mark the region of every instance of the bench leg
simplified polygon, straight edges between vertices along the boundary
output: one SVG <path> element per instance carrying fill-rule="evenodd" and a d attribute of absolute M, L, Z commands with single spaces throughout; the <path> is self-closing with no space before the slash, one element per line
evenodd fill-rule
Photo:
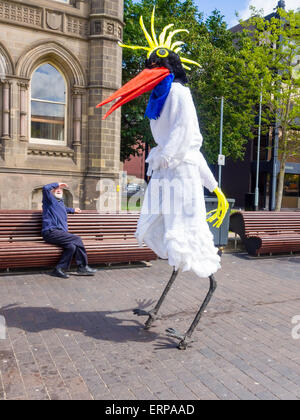
<path fill-rule="evenodd" d="M 157 318 L 157 315 L 159 310 L 161 306 L 172 286 L 175 280 L 179 273 L 179 270 L 175 270 L 175 268 L 174 267 L 171 277 L 164 290 L 154 309 L 150 310 L 151 311 L 146 311 L 139 309 L 135 309 L 134 308 L 133 313 L 138 316 L 149 316 L 148 319 L 145 324 L 145 329 L 149 329 Z"/>
<path fill-rule="evenodd" d="M 172 328 L 168 328 L 166 331 L 169 336 L 180 340 L 178 347 L 181 350 L 185 350 L 193 341 L 191 339 L 192 335 L 200 320 L 204 311 L 209 303 L 217 287 L 217 283 L 213 275 L 209 276 L 210 283 L 210 287 L 206 297 L 201 306 L 196 316 L 187 332 L 185 334 L 181 334 Z"/>

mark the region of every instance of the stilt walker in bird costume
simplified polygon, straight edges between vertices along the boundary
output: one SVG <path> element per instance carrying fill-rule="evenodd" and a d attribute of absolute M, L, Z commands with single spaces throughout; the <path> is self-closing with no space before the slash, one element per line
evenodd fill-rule
<path fill-rule="evenodd" d="M 142 49 L 147 52 L 146 69 L 116 92 L 97 106 L 102 106 L 114 100 L 118 99 L 102 119 L 106 118 L 117 108 L 146 92 L 152 90 L 146 111 L 146 115 L 150 120 L 151 131 L 157 146 L 152 149 L 147 159 L 148 165 L 148 174 L 151 178 L 146 192 L 136 233 L 138 241 L 147 245 L 162 259 L 166 259 L 173 268 L 173 273 L 162 295 L 153 309 L 149 311 L 138 309 L 134 310 L 135 315 L 148 317 L 144 328 L 149 329 L 157 317 L 159 309 L 180 271 L 191 270 L 200 277 L 209 278 L 210 284 L 208 293 L 189 329 L 184 335 L 171 328 L 166 330 L 168 335 L 179 340 L 178 349 L 185 349 L 192 341 L 191 337 L 216 288 L 217 284 L 213 274 L 220 268 L 220 257 L 208 225 L 203 188 L 204 186 L 217 195 L 219 207 L 208 215 L 208 222 L 214 222 L 214 226 L 220 227 L 228 209 L 228 203 L 209 168 L 200 150 L 203 140 L 200 131 L 196 111 L 189 88 L 185 86 L 187 79 L 185 70 L 192 70 L 187 65 L 201 65 L 180 55 L 182 41 L 173 42 L 173 37 L 180 32 L 189 32 L 184 29 L 171 30 L 172 24 L 166 26 L 157 39 L 154 26 L 155 12 L 154 7 L 151 22 L 151 35 L 147 30 L 141 15 L 140 24 L 149 45 L 145 47 L 120 44 L 121 48 Z"/>

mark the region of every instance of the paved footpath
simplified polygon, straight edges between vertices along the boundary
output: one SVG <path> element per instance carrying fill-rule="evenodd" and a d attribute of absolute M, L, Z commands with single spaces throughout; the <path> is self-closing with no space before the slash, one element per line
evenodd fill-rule
<path fill-rule="evenodd" d="M 300 327 L 292 323 L 292 318 L 300 314 L 300 257 L 286 257 L 254 260 L 243 254 L 224 254 L 222 269 L 216 276 L 219 286 L 194 336 L 197 340 L 190 349 L 183 351 L 177 349 L 175 340 L 165 335 L 165 329 L 171 326 L 183 332 L 190 324 L 208 289 L 208 279 L 198 279 L 191 273 L 184 273 L 179 277 L 162 308 L 161 318 L 150 332 L 142 329 L 144 319 L 136 318 L 132 313 L 133 307 L 149 308 L 159 296 L 171 273 L 171 268 L 163 261 L 155 261 L 151 267 L 112 269 L 102 269 L 94 278 L 72 276 L 69 280 L 56 279 L 46 274 L 7 275 L 0 277 L 0 315 L 5 317 L 7 325 L 6 339 L 0 339 L 0 399 L 106 399 L 111 400 L 180 399 L 300 399 L 300 339 L 295 339 L 300 333 Z"/>

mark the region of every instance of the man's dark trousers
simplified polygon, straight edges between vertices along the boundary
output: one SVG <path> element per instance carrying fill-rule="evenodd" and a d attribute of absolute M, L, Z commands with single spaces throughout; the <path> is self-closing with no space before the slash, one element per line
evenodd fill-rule
<path fill-rule="evenodd" d="M 43 235 L 44 240 L 48 243 L 54 244 L 59 246 L 63 248 L 64 250 L 60 260 L 56 267 L 56 268 L 60 268 L 65 270 L 69 268 L 72 261 L 74 255 L 76 263 L 79 267 L 80 265 L 87 266 L 88 262 L 86 251 L 81 238 L 75 235 L 64 231 L 59 229 L 47 230 Z"/>

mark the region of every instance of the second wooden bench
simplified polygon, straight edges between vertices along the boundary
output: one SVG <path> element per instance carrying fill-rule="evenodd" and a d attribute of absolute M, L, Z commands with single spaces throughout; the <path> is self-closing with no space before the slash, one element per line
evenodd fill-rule
<path fill-rule="evenodd" d="M 240 236 L 245 246 L 247 251 L 250 255 L 259 256 L 265 254 L 271 254 L 300 252 L 300 212 L 282 212 L 260 211 L 256 212 L 252 211 L 244 211 L 233 213 L 230 217 L 230 230 Z"/>

